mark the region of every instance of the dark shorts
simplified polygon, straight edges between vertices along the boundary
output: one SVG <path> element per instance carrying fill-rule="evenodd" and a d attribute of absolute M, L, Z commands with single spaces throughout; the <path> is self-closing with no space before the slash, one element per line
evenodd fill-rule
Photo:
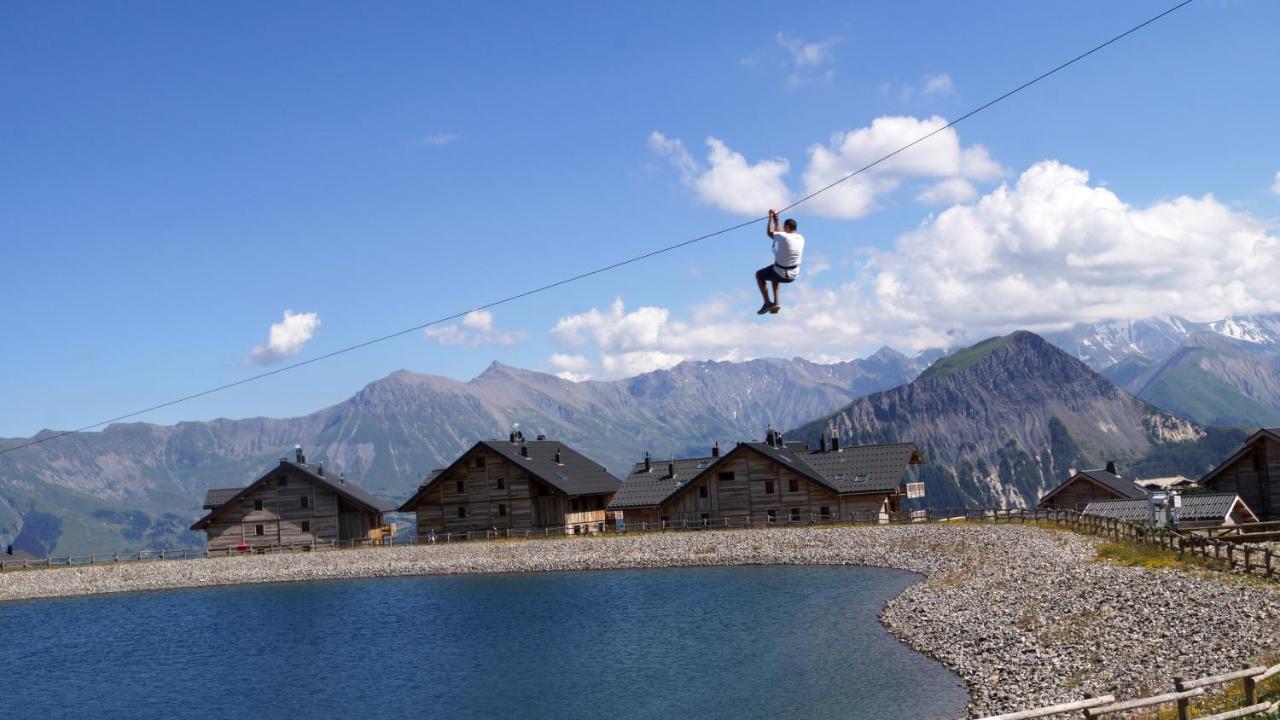
<path fill-rule="evenodd" d="M 766 282 L 791 283 L 794 279 L 787 279 L 778 273 L 775 265 L 770 265 L 757 271 L 756 278 L 761 281 Z"/>

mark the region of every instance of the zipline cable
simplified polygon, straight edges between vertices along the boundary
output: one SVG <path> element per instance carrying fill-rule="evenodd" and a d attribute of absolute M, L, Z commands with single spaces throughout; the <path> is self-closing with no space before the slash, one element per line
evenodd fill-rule
<path fill-rule="evenodd" d="M 70 435 L 76 434 L 180 404 L 306 366 L 431 327 L 462 318 L 471 313 L 499 306 L 688 246 L 767 220 L 766 216 L 756 218 L 675 244 L 658 249 L 472 308 L 288 365 L 75 429 L 49 434 L 0 450 L 1 455 Z M 948 123 L 804 196 L 779 211 L 785 212 L 877 166 L 911 148 L 1018 93 L 1188 5 L 1195 0 L 1183 1 L 997 97 L 969 111 Z"/>

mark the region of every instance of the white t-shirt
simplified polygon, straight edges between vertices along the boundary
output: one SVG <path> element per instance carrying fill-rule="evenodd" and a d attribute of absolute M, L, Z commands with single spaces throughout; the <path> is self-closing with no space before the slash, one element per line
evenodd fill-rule
<path fill-rule="evenodd" d="M 795 279 L 798 275 L 798 267 L 801 263 L 805 242 L 804 237 L 797 232 L 774 231 L 773 236 L 776 271 L 789 279 Z M 791 267 L 795 269 L 784 270 Z"/>

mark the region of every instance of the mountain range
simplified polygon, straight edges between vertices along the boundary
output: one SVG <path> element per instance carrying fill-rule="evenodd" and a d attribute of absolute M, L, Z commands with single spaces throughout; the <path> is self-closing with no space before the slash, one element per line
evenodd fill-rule
<path fill-rule="evenodd" d="M 1046 338 L 1077 357 L 1129 392 L 1169 411 L 1207 425 L 1250 427 L 1280 424 L 1280 314 L 1229 317 L 1220 321 L 1198 323 L 1174 316 L 1078 325 L 1064 332 L 1049 334 Z"/>
<path fill-rule="evenodd" d="M 0 541 L 37 555 L 197 544 L 201 539 L 188 532 L 206 488 L 247 484 L 299 443 L 315 459 L 389 500 L 403 499 L 431 469 L 442 466 L 479 438 L 502 436 L 517 422 L 528 436 L 543 434 L 568 442 L 621 475 L 647 451 L 658 457 L 708 454 L 711 444 L 761 438 L 769 425 L 812 440 L 825 429 L 839 431 L 848 443 L 914 439 L 930 459 L 922 471 L 932 505 L 1030 503 L 1073 467 L 1097 466 L 1114 458 L 1132 474 L 1200 474 L 1229 451 L 1242 434 L 1210 427 L 1270 425 L 1280 403 L 1276 358 L 1280 343 L 1280 315 L 1196 324 L 1173 318 L 1079 326 L 1046 340 L 1029 333 L 1015 333 L 948 354 L 938 350 L 909 357 L 885 347 L 869 358 L 827 365 L 796 359 L 763 359 L 740 363 L 696 361 L 622 380 L 575 382 L 495 363 L 470 382 L 400 371 L 370 384 L 342 403 L 299 418 L 219 420 L 171 425 L 119 424 L 0 455 Z M 20 443 L 0 439 L 0 448 Z"/>
<path fill-rule="evenodd" d="M 829 412 L 864 394 L 907 383 L 923 369 L 919 361 L 886 348 L 865 359 L 826 365 L 800 360 L 763 359 L 746 362 L 692 362 L 614 382 L 575 382 L 495 363 L 470 382 L 402 371 L 370 384 L 346 401 L 303 417 L 185 422 L 170 426 L 137 423 L 110 425 L 103 432 L 75 434 L 0 456 L 0 541 L 37 555 L 169 546 L 201 542 L 186 530 L 199 514 L 205 489 L 241 485 L 253 480 L 299 443 L 309 455 L 370 490 L 396 500 L 405 498 L 431 469 L 442 466 L 479 438 L 503 437 L 517 421 L 527 435 L 544 434 L 568 442 L 622 476 L 647 450 L 659 457 L 709 453 L 712 443 L 761 438 L 768 427 L 790 427 Z M 0 448 L 21 442 L 0 440 Z"/>
<path fill-rule="evenodd" d="M 1141 477 L 1177 473 L 1199 476 L 1244 437 L 1242 432 L 1206 428 L 1155 407 L 1124 391 L 1077 359 L 1035 334 L 1019 332 L 988 340 L 938 360 L 911 383 L 865 396 L 788 434 L 815 444 L 823 434 L 836 434 L 856 444 L 905 441 L 916 442 L 928 461 L 920 470 L 933 506 L 1033 505 L 1042 494 L 1068 476 L 1072 469 L 1099 467 L 1109 460 L 1117 461 L 1125 475 Z"/>

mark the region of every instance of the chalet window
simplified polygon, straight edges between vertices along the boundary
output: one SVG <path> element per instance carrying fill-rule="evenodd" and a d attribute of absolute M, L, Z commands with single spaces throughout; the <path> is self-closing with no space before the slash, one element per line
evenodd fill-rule
<path fill-rule="evenodd" d="M 505 489 L 505 478 L 499 476 L 496 480 L 496 485 L 497 489 L 502 490 L 500 489 Z"/>
<path fill-rule="evenodd" d="M 699 498 L 708 498 L 708 488 L 704 485 L 699 487 Z"/>
<path fill-rule="evenodd" d="M 774 482 L 771 480 L 765 480 L 765 494 L 774 494 Z"/>
<path fill-rule="evenodd" d="M 486 466 L 486 458 L 483 456 L 476 456 L 474 463 L 474 467 L 478 469 L 485 468 Z"/>
<path fill-rule="evenodd" d="M 777 516 L 776 510 L 768 510 L 767 513 L 768 521 L 771 523 L 776 521 L 776 514 Z"/>
<path fill-rule="evenodd" d="M 665 525 L 669 522 L 669 516 L 667 515 L 662 515 L 660 518 L 661 522 Z"/>
<path fill-rule="evenodd" d="M 701 515 L 701 519 L 703 523 L 703 525 L 706 525 L 709 521 L 709 514 L 707 513 L 702 513 Z"/>
<path fill-rule="evenodd" d="M 254 502 L 254 511 L 260 511 L 264 509 L 263 500 L 257 498 Z"/>
<path fill-rule="evenodd" d="M 572 512 L 579 512 L 580 506 L 579 500 L 575 498 L 575 499 L 571 500 L 570 507 Z"/>
<path fill-rule="evenodd" d="M 460 494 L 465 492 L 465 481 L 459 479 L 456 483 L 456 492 Z"/>
<path fill-rule="evenodd" d="M 505 504 L 498 504 L 498 517 L 505 517 L 507 514 L 507 508 Z"/>
<path fill-rule="evenodd" d="M 822 506 L 820 509 L 820 516 L 825 519 L 831 518 L 830 507 L 826 506 Z"/>
<path fill-rule="evenodd" d="M 277 476 L 276 483 L 278 487 L 283 487 L 287 486 L 288 482 L 287 476 Z"/>
<path fill-rule="evenodd" d="M 264 525 L 259 524 L 255 526 L 255 535 L 260 536 L 265 536 L 265 530 Z"/>
<path fill-rule="evenodd" d="M 305 496 L 299 498 L 299 505 L 301 509 L 308 509 L 310 506 L 310 498 Z"/>
<path fill-rule="evenodd" d="M 466 507 L 460 506 L 457 510 L 457 518 L 467 518 Z"/>
<path fill-rule="evenodd" d="M 799 486 L 798 479 L 792 477 L 789 481 L 789 492 L 799 492 Z"/>
<path fill-rule="evenodd" d="M 799 508 L 790 508 L 790 519 L 793 521 L 799 521 L 801 513 Z"/>
<path fill-rule="evenodd" d="M 718 478 L 720 482 L 733 482 L 735 478 L 734 472 L 720 472 Z"/>
<path fill-rule="evenodd" d="M 301 521 L 301 531 L 305 533 L 309 533 L 311 529 L 310 528 L 310 521 Z"/>

